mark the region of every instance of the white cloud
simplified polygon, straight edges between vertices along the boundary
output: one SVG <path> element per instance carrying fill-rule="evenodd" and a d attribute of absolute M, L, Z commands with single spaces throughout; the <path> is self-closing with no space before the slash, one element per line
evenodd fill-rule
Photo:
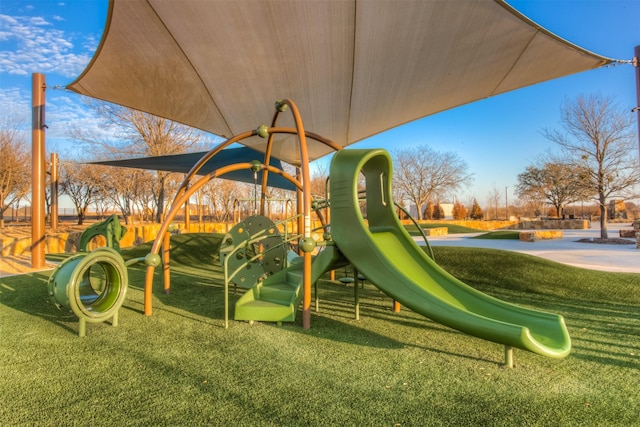
<path fill-rule="evenodd" d="M 0 14 L 0 39 L 7 47 L 0 51 L 0 70 L 6 73 L 16 75 L 27 75 L 34 72 L 55 73 L 65 77 L 74 77 L 80 74 L 89 62 L 97 45 L 94 37 L 83 37 L 78 46 L 74 45 L 73 38 L 60 29 L 51 28 L 52 24 L 43 18 L 37 17 L 10 16 Z"/>
<path fill-rule="evenodd" d="M 45 122 L 47 126 L 46 137 L 49 149 L 65 151 L 69 148 L 78 145 L 68 135 L 70 129 L 80 129 L 86 134 L 97 140 L 106 140 L 116 138 L 115 130 L 105 127 L 101 120 L 82 100 L 82 96 L 62 90 L 56 90 L 49 88 L 46 93 L 46 101 Z M 31 129 L 31 95 L 30 91 L 20 89 L 16 87 L 10 88 L 0 88 L 0 117 L 8 117 L 15 120 L 23 129 Z"/>
<path fill-rule="evenodd" d="M 44 26 L 53 25 L 44 19 L 45 18 L 39 17 L 31 17 L 29 18 L 29 22 L 31 25 L 40 26 Z"/>
<path fill-rule="evenodd" d="M 23 94 L 19 88 L 14 87 L 12 88 L 0 89 L 0 116 L 5 117 L 10 117 L 24 123 L 29 124 L 31 119 L 30 112 L 30 108 L 29 95 Z"/>

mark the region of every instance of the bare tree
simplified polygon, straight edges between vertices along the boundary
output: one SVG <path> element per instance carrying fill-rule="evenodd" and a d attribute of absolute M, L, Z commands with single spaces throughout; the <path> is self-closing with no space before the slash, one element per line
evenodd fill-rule
<path fill-rule="evenodd" d="M 498 188 L 494 186 L 488 194 L 487 196 L 488 198 L 489 207 L 494 209 L 494 212 L 493 219 L 498 219 L 498 206 L 500 201 L 502 197 L 502 193 L 501 192 Z"/>
<path fill-rule="evenodd" d="M 214 212 L 217 220 L 223 222 L 230 221 L 233 217 L 234 201 L 242 196 L 237 182 L 215 178 L 205 185 L 205 192 Z"/>
<path fill-rule="evenodd" d="M 600 95 L 579 96 L 575 101 L 566 101 L 561 108 L 561 119 L 564 131 L 544 129 L 543 133 L 546 138 L 558 144 L 578 170 L 583 170 L 587 191 L 594 195 L 600 211 L 601 238 L 607 239 L 607 209 L 606 202 L 609 197 L 617 197 L 623 199 L 633 197 L 632 190 L 640 181 L 640 171 L 635 150 L 634 133 L 632 129 L 633 117 L 627 110 L 616 105 L 613 98 Z"/>
<path fill-rule="evenodd" d="M 3 118 L 0 122 L 0 229 L 4 229 L 4 212 L 14 204 L 24 197 L 28 191 L 30 183 L 29 176 L 29 154 L 25 148 L 26 144 L 24 135 L 20 130 L 17 121 L 7 118 Z"/>
<path fill-rule="evenodd" d="M 537 196 L 532 197 L 528 196 L 523 198 L 516 201 L 518 210 L 521 211 L 522 216 L 539 216 L 543 215 L 545 202 L 543 201 L 545 200 Z"/>
<path fill-rule="evenodd" d="M 75 139 L 102 148 L 101 155 L 116 158 L 139 156 L 156 156 L 182 153 L 194 148 L 199 147 L 199 143 L 204 140 L 202 133 L 195 129 L 169 120 L 128 108 L 112 104 L 92 101 L 88 104 L 105 122 L 105 126 L 113 130 L 115 137 L 109 140 L 100 140 L 77 129 L 73 129 L 69 132 L 69 136 Z M 154 204 L 156 211 L 156 221 L 161 222 L 163 218 L 167 198 L 167 187 L 170 173 L 162 171 L 155 172 L 156 182 L 152 191 L 155 197 Z"/>
<path fill-rule="evenodd" d="M 518 184 L 516 187 L 516 194 L 521 198 L 527 200 L 545 200 L 554 206 L 559 217 L 563 216 L 565 205 L 584 199 L 583 195 L 585 186 L 583 179 L 586 174 L 582 171 L 577 169 L 570 163 L 551 160 L 538 165 L 531 165 L 526 168 L 524 172 L 518 175 Z"/>
<path fill-rule="evenodd" d="M 93 202 L 98 190 L 96 175 L 94 173 L 93 166 L 84 164 L 67 162 L 61 162 L 60 179 L 60 185 L 62 193 L 66 194 L 71 200 L 75 207 L 78 220 L 77 224 L 81 226 L 84 222 L 88 208 Z"/>
<path fill-rule="evenodd" d="M 394 166 L 393 185 L 412 202 L 417 206 L 418 220 L 422 220 L 423 206 L 437 195 L 455 191 L 468 184 L 472 181 L 472 176 L 468 171 L 468 166 L 455 152 L 438 152 L 426 145 L 394 151 Z"/>
<path fill-rule="evenodd" d="M 326 198 L 326 183 L 329 173 L 327 164 L 316 163 L 311 177 L 311 190 L 312 194 L 315 199 L 322 198 Z"/>
<path fill-rule="evenodd" d="M 146 210 L 144 207 L 149 208 L 152 204 L 153 194 L 152 189 L 155 179 L 153 173 L 143 170 L 113 167 L 108 167 L 104 177 L 101 181 L 109 190 L 110 198 L 119 209 L 126 224 L 133 224 L 136 207 L 140 210 L 142 205 L 143 207 L 140 213 L 140 221 L 143 221 L 142 215 L 146 214 Z"/>

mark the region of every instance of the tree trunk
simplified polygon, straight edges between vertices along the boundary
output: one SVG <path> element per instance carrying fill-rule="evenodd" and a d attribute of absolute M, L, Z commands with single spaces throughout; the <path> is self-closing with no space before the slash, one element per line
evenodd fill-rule
<path fill-rule="evenodd" d="M 603 194 L 599 195 L 600 218 L 600 239 L 608 239 L 607 222 L 607 217 L 606 200 Z"/>

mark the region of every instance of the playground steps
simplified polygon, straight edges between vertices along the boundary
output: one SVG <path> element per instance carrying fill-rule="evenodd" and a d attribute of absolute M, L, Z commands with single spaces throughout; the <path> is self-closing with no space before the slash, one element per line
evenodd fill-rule
<path fill-rule="evenodd" d="M 296 313 L 303 296 L 303 276 L 302 263 L 295 263 L 294 265 L 267 278 L 249 290 L 236 302 L 234 320 L 281 322 L 294 322 Z M 326 271 L 332 268 L 336 268 L 343 265 L 346 261 L 335 247 L 327 247 L 313 260 L 311 279 L 314 284 Z"/>
<path fill-rule="evenodd" d="M 295 313 L 302 297 L 301 283 L 300 276 L 296 274 L 292 274 L 288 271 L 283 271 L 264 280 L 248 291 L 236 303 L 234 316 L 235 320 L 252 320 L 256 321 L 291 322 L 295 320 Z"/>
<path fill-rule="evenodd" d="M 264 301 L 276 303 L 289 304 L 296 291 L 295 286 L 291 286 L 291 282 L 279 283 L 261 284 L 255 287 L 258 293 L 258 299 Z"/>

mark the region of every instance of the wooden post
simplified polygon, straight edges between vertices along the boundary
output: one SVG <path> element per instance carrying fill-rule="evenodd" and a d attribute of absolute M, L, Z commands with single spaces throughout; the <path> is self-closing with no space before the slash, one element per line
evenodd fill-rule
<path fill-rule="evenodd" d="M 38 73 L 34 73 L 32 76 L 32 180 L 31 217 L 32 227 L 31 264 L 33 268 L 43 268 L 45 264 L 45 216 L 44 197 L 45 175 L 45 95 L 46 86 L 45 75 Z"/>

